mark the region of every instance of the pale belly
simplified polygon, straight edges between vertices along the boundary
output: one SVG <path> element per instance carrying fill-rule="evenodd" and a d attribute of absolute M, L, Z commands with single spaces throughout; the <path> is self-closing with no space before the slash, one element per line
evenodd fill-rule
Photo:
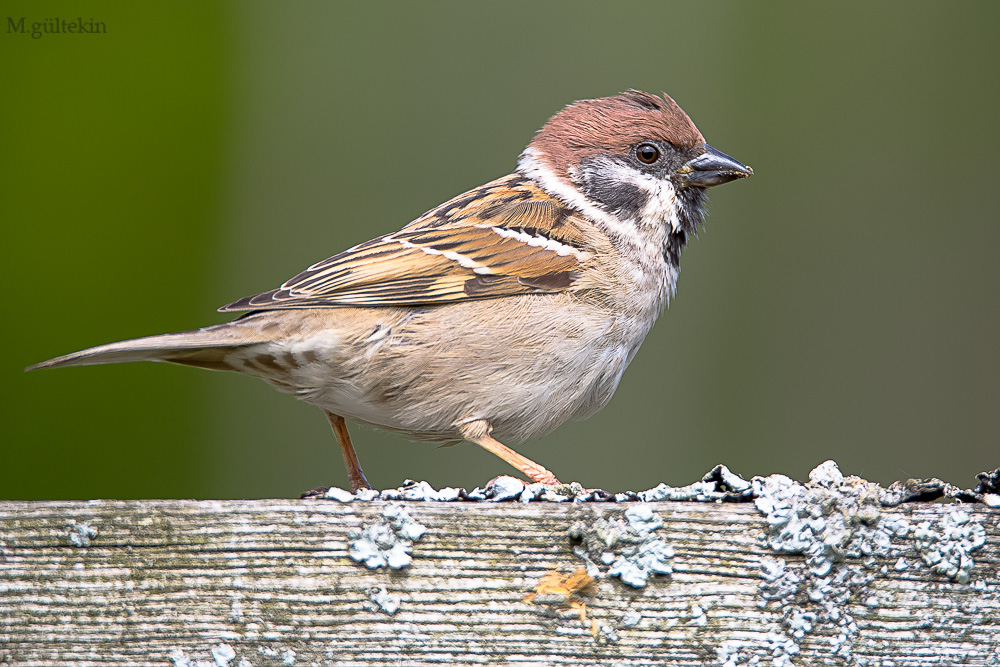
<path fill-rule="evenodd" d="M 226 362 L 243 372 L 260 376 L 278 389 L 350 420 L 404 433 L 414 439 L 459 442 L 458 425 L 483 418 L 493 426 L 494 437 L 512 444 L 547 434 L 570 418 L 584 418 L 603 408 L 611 398 L 631 357 L 652 325 L 651 318 L 615 318 L 606 311 L 555 296 L 551 298 L 525 297 L 497 308 L 497 302 L 481 301 L 406 311 L 394 309 L 336 309 L 343 317 L 331 318 L 331 326 L 300 341 L 256 344 L 232 353 Z"/>

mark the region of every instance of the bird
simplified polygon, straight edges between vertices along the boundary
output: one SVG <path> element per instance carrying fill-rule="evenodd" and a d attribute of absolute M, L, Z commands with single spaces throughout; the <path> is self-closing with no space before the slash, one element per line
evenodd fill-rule
<path fill-rule="evenodd" d="M 753 175 L 752 169 L 709 145 L 690 118 L 672 98 L 631 89 L 616 95 L 572 102 L 549 119 L 520 154 L 514 172 L 456 196 L 402 227 L 315 263 L 275 289 L 231 302 L 218 310 L 242 315 L 226 323 L 101 345 L 41 362 L 25 370 L 138 361 L 166 362 L 259 377 L 277 389 L 324 411 L 340 447 L 352 491 L 370 489 L 344 420 L 446 445 L 469 441 L 500 457 L 534 483 L 561 484 L 553 472 L 509 447 L 547 434 L 570 419 L 584 419 L 605 407 L 648 332 L 675 292 L 682 248 L 705 220 L 708 188 Z"/>

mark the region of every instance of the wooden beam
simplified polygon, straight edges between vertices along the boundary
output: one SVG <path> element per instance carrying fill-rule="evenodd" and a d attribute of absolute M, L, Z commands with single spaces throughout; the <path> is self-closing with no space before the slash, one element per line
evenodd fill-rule
<path fill-rule="evenodd" d="M 754 502 L 416 502 L 375 500 L 119 501 L 0 502 L 0 665 L 175 665 L 179 667 L 257 667 L 285 665 L 777 665 L 1000 665 L 1000 512 L 981 503 L 908 503 L 889 508 L 867 495 L 876 485 L 848 479 L 802 485 L 774 476 L 754 482 Z"/>

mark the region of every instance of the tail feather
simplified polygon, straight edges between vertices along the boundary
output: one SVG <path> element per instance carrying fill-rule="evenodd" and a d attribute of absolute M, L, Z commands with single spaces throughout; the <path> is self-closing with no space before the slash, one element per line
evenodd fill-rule
<path fill-rule="evenodd" d="M 44 361 L 27 367 L 26 371 L 47 368 L 94 365 L 140 361 L 165 361 L 218 370 L 233 370 L 224 364 L 223 357 L 234 348 L 259 342 L 260 338 L 248 335 L 248 331 L 241 331 L 226 324 L 191 331 L 158 335 L 128 340 L 97 346 Z"/>

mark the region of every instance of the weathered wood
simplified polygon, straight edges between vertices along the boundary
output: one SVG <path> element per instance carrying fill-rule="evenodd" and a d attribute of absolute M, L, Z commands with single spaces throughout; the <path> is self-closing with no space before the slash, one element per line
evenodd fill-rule
<path fill-rule="evenodd" d="M 401 570 L 371 569 L 349 557 L 353 531 L 384 523 L 385 501 L 359 502 L 257 500 L 209 501 L 0 502 L 0 665 L 217 665 L 222 666 L 496 664 L 573 665 L 994 665 L 1000 661 L 999 512 L 981 505 L 911 503 L 881 510 L 881 520 L 905 520 L 912 529 L 873 558 L 834 558 L 826 575 L 811 573 L 802 554 L 772 550 L 765 515 L 752 504 L 677 502 L 633 503 L 399 502 L 426 531 L 412 546 L 412 562 Z M 661 516 L 664 524 L 652 533 L 672 550 L 671 574 L 651 575 L 645 588 L 633 588 L 612 577 L 600 577 L 591 591 L 572 596 L 550 590 L 524 601 L 546 574 L 576 572 L 584 563 L 578 556 L 611 524 L 625 525 L 624 511 L 640 506 Z M 927 567 L 914 534 L 918 526 L 940 527 L 958 508 L 985 530 L 986 546 L 973 552 L 970 581 L 962 583 Z"/>

